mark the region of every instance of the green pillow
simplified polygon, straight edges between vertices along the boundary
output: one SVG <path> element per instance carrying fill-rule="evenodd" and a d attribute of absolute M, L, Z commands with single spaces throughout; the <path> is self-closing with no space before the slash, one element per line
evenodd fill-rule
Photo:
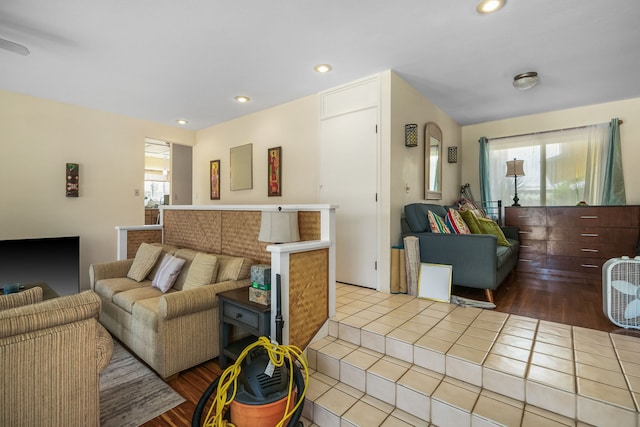
<path fill-rule="evenodd" d="M 469 228 L 472 234 L 484 234 L 480 227 L 476 215 L 471 211 L 467 210 L 465 211 L 460 211 L 461 216 Z"/>
<path fill-rule="evenodd" d="M 483 231 L 483 234 L 492 234 L 496 236 L 498 245 L 510 247 L 511 245 L 507 240 L 498 224 L 492 220 L 485 218 L 475 218 L 478 222 L 480 227 Z"/>

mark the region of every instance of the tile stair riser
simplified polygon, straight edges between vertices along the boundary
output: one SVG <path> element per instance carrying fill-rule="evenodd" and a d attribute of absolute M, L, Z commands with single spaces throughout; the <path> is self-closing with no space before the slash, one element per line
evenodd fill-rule
<path fill-rule="evenodd" d="M 553 412 L 560 416 L 573 419 L 577 426 L 606 425 L 614 417 L 617 426 L 628 426 L 639 427 L 637 412 L 609 405 L 551 387 L 478 365 L 478 375 L 464 375 L 465 369 L 473 370 L 475 366 L 470 362 L 414 346 L 414 358 L 428 363 L 414 364 L 437 373 L 446 373 L 450 376 L 507 396 Z M 340 380 L 355 389 L 365 392 L 375 398 L 388 403 L 428 424 L 444 427 L 448 425 L 491 426 L 502 424 L 485 416 L 480 416 L 456 407 L 448 402 L 414 391 L 351 365 L 347 365 L 334 357 L 323 354 L 321 350 L 308 352 L 308 358 L 316 360 L 315 369 L 329 377 Z M 307 401 L 304 415 L 320 427 L 324 427 L 323 422 L 340 426 L 354 425 L 350 422 L 341 420 L 337 414 L 312 402 Z M 341 341 L 339 330 L 346 330 L 350 337 L 354 336 L 353 330 L 342 328 L 338 325 L 329 327 L 330 338 Z M 378 351 L 380 347 L 360 345 L 363 349 Z M 355 345 L 354 338 L 349 338 L 348 344 Z M 344 379 L 340 376 L 344 370 Z M 528 418 L 534 417 L 528 413 Z"/>
<path fill-rule="evenodd" d="M 417 391 L 379 369 L 374 372 L 360 366 L 355 354 L 346 362 L 334 355 L 330 364 L 321 346 L 308 352 L 309 360 L 314 369 L 327 367 L 326 376 L 316 372 L 320 381 L 343 379 L 345 384 L 339 383 L 331 387 L 349 387 L 356 393 L 368 392 L 392 404 L 377 400 L 380 406 L 390 406 L 388 422 L 381 425 L 460 425 L 477 427 L 505 425 L 536 426 L 627 426 L 640 427 L 640 419 L 637 412 L 640 395 L 633 387 L 633 394 L 625 385 L 640 384 L 640 363 L 636 363 L 640 339 L 496 312 L 462 308 L 438 302 L 413 317 L 407 313 L 430 303 L 401 296 L 380 296 L 378 292 L 376 306 L 365 312 L 340 313 L 329 321 L 327 328 L 330 340 L 350 345 L 356 351 L 372 351 L 396 358 L 398 364 L 409 364 L 411 370 L 426 369 L 439 377 L 430 392 Z M 352 411 L 345 419 L 316 403 L 308 402 L 314 408 L 305 412 L 322 414 L 318 420 L 328 418 L 327 412 L 333 414 L 327 425 L 364 425 Z M 463 394 L 476 387 L 462 406 L 458 397 L 444 391 L 444 383 L 457 385 Z M 412 344 L 407 342 L 420 333 L 418 319 L 426 325 L 425 334 Z M 355 295 L 374 292 L 353 287 Z M 504 411 L 491 411 L 492 405 L 503 405 Z M 365 393 L 362 399 L 374 399 Z M 405 420 L 405 424 L 396 424 L 399 419 Z M 352 300 L 365 300 L 351 295 Z M 401 320 L 410 319 L 403 327 Z M 578 372 L 578 364 L 582 364 L 582 372 Z M 596 363 L 606 357 L 604 363 Z"/>

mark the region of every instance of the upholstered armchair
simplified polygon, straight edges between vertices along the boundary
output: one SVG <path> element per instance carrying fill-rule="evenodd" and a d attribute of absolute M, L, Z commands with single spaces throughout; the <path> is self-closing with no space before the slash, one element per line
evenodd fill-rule
<path fill-rule="evenodd" d="M 32 288 L 16 294 L 0 295 L 0 364 L 2 371 L 2 394 L 0 398 L 0 426 L 32 425 L 45 426 L 98 426 L 100 417 L 99 410 L 99 374 L 110 362 L 114 343 L 108 333 L 97 321 L 101 304 L 100 299 L 93 291 L 42 301 L 42 288 Z"/>

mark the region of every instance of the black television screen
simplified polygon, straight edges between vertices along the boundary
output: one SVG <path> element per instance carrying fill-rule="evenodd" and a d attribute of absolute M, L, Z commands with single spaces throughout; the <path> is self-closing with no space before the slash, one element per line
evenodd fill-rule
<path fill-rule="evenodd" d="M 79 250 L 79 236 L 69 237 L 37 238 L 30 239 L 0 240 L 0 285 L 17 282 L 23 284 L 39 282 L 46 282 L 59 296 L 79 293 L 79 273 L 80 269 Z"/>

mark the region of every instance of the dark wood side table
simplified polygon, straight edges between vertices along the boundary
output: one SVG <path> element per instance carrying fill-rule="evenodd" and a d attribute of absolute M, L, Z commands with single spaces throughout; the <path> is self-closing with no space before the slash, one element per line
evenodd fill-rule
<path fill-rule="evenodd" d="M 224 292 L 218 294 L 219 302 L 219 329 L 220 349 L 219 362 L 220 368 L 225 369 L 227 362 L 227 357 L 237 358 L 245 347 L 256 341 L 256 338 L 262 336 L 269 336 L 270 332 L 270 306 L 256 303 L 249 301 L 249 287 L 245 287 Z M 230 343 L 230 326 L 238 327 L 252 334 L 252 335 L 237 341 Z"/>

